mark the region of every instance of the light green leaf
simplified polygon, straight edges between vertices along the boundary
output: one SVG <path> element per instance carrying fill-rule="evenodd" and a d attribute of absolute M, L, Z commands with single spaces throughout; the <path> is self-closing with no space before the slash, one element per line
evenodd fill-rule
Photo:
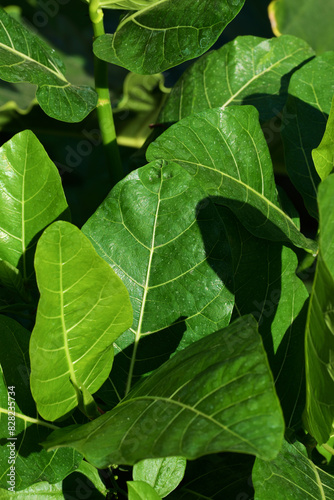
<path fill-rule="evenodd" d="M 334 45 L 334 37 L 331 20 L 334 15 L 334 6 L 333 2 L 326 0 L 304 0 L 300 2 L 293 0 L 273 0 L 269 6 L 269 16 L 274 34 L 277 36 L 284 34 L 294 35 L 305 40 L 315 49 L 318 54 L 328 50 L 332 50 Z"/>
<path fill-rule="evenodd" d="M 130 388 L 134 381 L 161 365 L 177 348 L 181 348 L 229 324 L 234 302 L 231 257 L 223 220 L 217 220 L 217 210 L 198 184 L 197 180 L 177 164 L 157 161 L 133 172 L 118 184 L 83 228 L 83 232 L 89 237 L 98 253 L 108 262 L 124 282 L 129 291 L 134 312 L 133 326 L 116 341 L 116 356 L 111 378 L 121 398 Z"/>
<path fill-rule="evenodd" d="M 86 408 L 91 394 L 97 391 L 108 376 L 113 362 L 113 343 L 121 333 L 132 324 L 132 310 L 127 290 L 120 279 L 103 259 L 98 256 L 89 241 L 78 228 L 66 222 L 59 221 L 47 228 L 38 242 L 35 261 L 37 282 L 41 295 L 38 307 L 36 322 L 30 341 L 31 377 L 31 389 L 39 412 L 46 420 L 54 420 L 64 415 L 79 404 Z"/>
<path fill-rule="evenodd" d="M 279 113 L 285 103 L 287 96 L 287 74 L 306 59 L 313 55 L 312 49 L 303 41 L 291 36 L 285 36 L 268 40 L 252 36 L 240 37 L 218 49 L 203 56 L 185 71 L 174 87 L 159 118 L 159 122 L 170 122 L 177 121 L 193 113 L 220 106 L 226 107 L 231 104 L 252 104 L 259 110 L 261 121 L 266 121 Z"/>
<path fill-rule="evenodd" d="M 334 233 L 333 201 L 334 195 L 334 175 L 330 175 L 319 185 L 318 198 L 320 217 L 319 253 L 308 313 L 305 342 L 306 364 L 306 406 L 304 416 L 307 429 L 319 444 L 326 443 L 333 433 L 334 411 L 333 393 L 334 389 L 334 311 L 333 307 L 334 287 L 334 249 L 333 245 Z"/>
<path fill-rule="evenodd" d="M 0 8 L 0 23 L 2 27 L 0 31 L 0 56 L 1 60 L 0 73 L 0 78 L 8 82 L 16 83 L 27 82 L 38 86 L 36 94 L 37 100 L 46 114 L 56 119 L 68 122 L 78 122 L 82 120 L 95 108 L 97 101 L 97 93 L 88 86 L 75 86 L 70 84 L 64 75 L 64 65 L 53 49 Z"/>
<path fill-rule="evenodd" d="M 54 432 L 43 445 L 49 449 L 65 446 L 72 446 L 84 454 L 88 461 L 100 469 L 112 464 L 133 464 L 142 459 L 172 456 L 182 456 L 188 459 L 194 459 L 203 455 L 225 451 L 254 454 L 267 460 L 275 457 L 280 449 L 284 430 L 283 419 L 261 338 L 257 331 L 257 325 L 253 317 L 247 315 L 226 328 L 203 338 L 176 354 L 129 394 L 118 406 L 95 420 L 80 427 L 74 426 Z"/>
<path fill-rule="evenodd" d="M 98 470 L 86 461 L 82 461 L 79 466 L 76 472 L 85 475 L 99 492 L 106 497 L 108 492 L 105 486 L 100 477 Z"/>
<path fill-rule="evenodd" d="M 254 500 L 267 500 L 271 498 L 278 500 L 332 500 L 334 493 L 334 477 L 316 466 L 307 456 L 306 450 L 304 446 L 298 442 L 291 444 L 284 442 L 282 449 L 277 458 L 270 462 L 256 459 L 252 475 L 255 492 Z"/>
<path fill-rule="evenodd" d="M 327 123 L 325 133 L 320 144 L 317 148 L 312 151 L 312 156 L 315 166 L 317 172 L 322 181 L 333 171 L 334 167 L 334 99 L 333 97 L 331 109 Z"/>
<path fill-rule="evenodd" d="M 24 280 L 30 278 L 33 273 L 33 259 L 37 237 L 46 226 L 63 215 L 67 208 L 67 204 L 62 187 L 60 177 L 57 169 L 32 131 L 26 130 L 16 135 L 0 148 L 0 184 L 1 188 L 0 207 L 0 258 L 4 260 L 21 271 Z"/>
<path fill-rule="evenodd" d="M 317 218 L 318 214 L 316 198 L 317 194 L 317 189 L 320 179 L 312 161 L 312 150 L 318 147 L 324 134 L 334 92 L 334 52 L 328 52 L 312 60 L 293 74 L 289 86 L 289 96 L 283 118 L 283 125 L 281 133 L 283 138 L 287 171 L 293 183 L 302 196 L 306 207 L 312 216 Z"/>
<path fill-rule="evenodd" d="M 128 496 L 129 500 L 161 500 L 161 498 L 152 487 L 152 486 L 142 481 L 127 481 L 128 491 Z"/>
<path fill-rule="evenodd" d="M 55 484 L 50 484 L 45 481 L 38 483 L 33 485 L 21 491 L 8 491 L 6 486 L 6 490 L 0 490 L 0 496 L 1 500 L 35 500 L 39 499 L 48 500 L 65 500 L 63 493 L 61 481 Z"/>
<path fill-rule="evenodd" d="M 99 6 L 102 8 L 111 9 L 132 10 L 136 10 L 136 11 L 149 6 L 160 1 L 158 0 L 99 0 Z M 89 3 L 89 0 L 84 0 L 88 3 Z"/>
<path fill-rule="evenodd" d="M 200 56 L 210 48 L 225 28 L 241 10 L 245 0 L 204 0 L 197 2 L 190 0 L 183 0 L 181 5 L 179 0 L 158 0 L 135 12 L 130 12 L 122 18 L 114 34 L 102 35 L 94 42 L 94 52 L 96 56 L 103 60 L 123 67 L 135 73 L 144 74 L 152 74 L 161 72 L 190 59 Z"/>
<path fill-rule="evenodd" d="M 136 481 L 143 481 L 151 485 L 158 494 L 163 498 L 173 491 L 179 484 L 182 481 L 186 467 L 186 459 L 182 457 L 165 457 L 167 458 L 153 459 L 149 459 L 143 460 L 135 464 L 133 468 L 133 479 Z"/>
<path fill-rule="evenodd" d="M 149 146 L 147 153 L 148 160 L 162 159 L 176 162 L 194 176 L 208 196 L 215 196 L 216 202 L 230 208 L 250 232 L 256 236 L 276 241 L 289 241 L 300 247 L 316 252 L 316 244 L 303 236 L 290 218 L 281 209 L 278 201 L 271 159 L 258 119 L 258 112 L 251 106 L 231 106 L 224 110 L 219 108 L 192 115 L 182 120 L 171 127 Z"/>
<path fill-rule="evenodd" d="M 83 458 L 72 449 L 59 450 L 55 453 L 47 453 L 38 443 L 47 437 L 51 430 L 57 428 L 37 416 L 36 407 L 29 388 L 29 363 L 28 350 L 30 333 L 13 319 L 0 315 L 0 326 L 2 347 L 0 351 L 0 362 L 2 369 L 0 373 L 0 433 L 1 437 L 0 456 L 0 488 L 8 488 L 7 479 L 11 464 L 8 463 L 9 453 L 8 443 L 14 443 L 16 455 L 15 462 L 15 487 L 16 491 L 22 490 L 39 481 L 47 481 L 52 484 L 57 483 L 78 467 Z M 9 395 L 15 402 L 15 430 L 8 429 L 9 419 Z M 15 395 L 8 393 L 8 386 L 14 386 Z M 2 498 L 2 490 L 0 490 L 0 498 Z"/>

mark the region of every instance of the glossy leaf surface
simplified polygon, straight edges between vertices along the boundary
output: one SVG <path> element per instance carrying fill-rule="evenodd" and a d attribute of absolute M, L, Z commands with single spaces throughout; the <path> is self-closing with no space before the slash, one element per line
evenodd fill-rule
<path fill-rule="evenodd" d="M 165 497 L 175 489 L 179 484 L 182 481 L 186 467 L 186 460 L 182 457 L 165 457 L 167 458 L 155 459 L 149 459 L 141 461 L 135 464 L 133 468 L 133 479 L 136 481 L 143 481 L 151 485 L 154 489 L 161 497 Z"/>
<path fill-rule="evenodd" d="M 206 454 L 229 451 L 252 454 L 268 459 L 275 457 L 280 449 L 284 430 L 284 422 L 266 357 L 254 318 L 246 316 L 231 325 L 196 342 L 175 355 L 138 386 L 115 408 L 88 424 L 57 431 L 42 445 L 49 449 L 69 445 L 80 451 L 95 466 L 104 468 L 112 463 L 133 464 L 142 459 L 172 456 L 183 456 L 191 460 Z"/>
<path fill-rule="evenodd" d="M 95 393 L 108 376 L 113 362 L 113 343 L 121 333 L 132 324 L 132 310 L 127 290 L 120 279 L 103 259 L 98 256 L 88 239 L 74 226 L 66 222 L 59 221 L 48 227 L 38 242 L 35 261 L 37 282 L 41 295 L 38 307 L 36 323 L 31 337 L 30 348 L 32 393 L 37 403 L 39 413 L 48 420 L 54 420 L 64 415 L 79 404 L 85 404 L 86 393 Z"/>
<path fill-rule="evenodd" d="M 144 74 L 152 74 L 161 72 L 190 59 L 201 55 L 210 48 L 225 28 L 238 13 L 244 4 L 244 0 L 217 0 L 213 2 L 209 0 L 183 0 L 181 5 L 180 0 L 158 0 L 135 12 L 131 12 L 123 17 L 113 35 L 101 35 L 94 43 L 94 52 L 96 56 L 103 60 L 123 67 L 135 73 Z"/>
<path fill-rule="evenodd" d="M 173 88 L 171 93 L 159 118 L 159 122 L 172 122 L 177 121 L 193 113 L 203 111 L 208 108 L 241 104 L 253 104 L 258 110 L 262 121 L 268 120 L 279 113 L 283 106 L 287 97 L 287 85 L 284 81 L 291 70 L 313 55 L 312 49 L 303 41 L 291 36 L 285 36 L 269 40 L 252 36 L 246 36 L 237 38 L 219 49 L 204 55 L 189 68 L 185 72 Z"/>
<path fill-rule="evenodd" d="M 25 27 L 0 8 L 0 21 L 2 28 L 0 32 L 0 55 L 1 61 L 0 78 L 8 82 L 16 83 L 25 82 L 37 85 L 38 89 L 36 95 L 38 101 L 44 112 L 53 118 L 68 122 L 78 122 L 82 120 L 95 108 L 97 101 L 97 93 L 88 86 L 75 86 L 70 84 L 64 75 L 65 69 L 63 64 L 53 49 Z"/>

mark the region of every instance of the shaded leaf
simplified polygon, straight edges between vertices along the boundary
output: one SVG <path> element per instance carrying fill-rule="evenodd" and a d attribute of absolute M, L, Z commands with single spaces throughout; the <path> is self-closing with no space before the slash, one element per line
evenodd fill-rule
<path fill-rule="evenodd" d="M 31 375 L 31 389 L 40 414 L 48 420 L 54 420 L 64 415 L 79 404 L 85 406 L 90 393 L 96 392 L 108 376 L 113 362 L 113 343 L 121 333 L 132 324 L 132 310 L 127 290 L 120 279 L 103 259 L 98 256 L 88 239 L 74 226 L 66 222 L 59 221 L 47 228 L 38 242 L 35 261 L 37 281 L 41 296 L 38 307 L 35 327 L 32 334 L 30 343 Z"/>
<path fill-rule="evenodd" d="M 94 52 L 96 56 L 103 60 L 123 67 L 135 73 L 144 74 L 152 74 L 161 72 L 188 60 L 201 55 L 211 47 L 225 28 L 239 12 L 244 4 L 244 0 L 203 0 L 199 1 L 183 0 L 181 6 L 179 0 L 158 0 L 135 12 L 130 12 L 122 17 L 114 35 L 101 35 L 94 43 Z"/>
<path fill-rule="evenodd" d="M 145 482 L 141 481 L 129 481 L 127 482 L 129 497 L 128 495 L 129 500 L 161 500 L 161 498 L 156 492 L 151 485 Z"/>
<path fill-rule="evenodd" d="M 29 302 L 30 298 L 28 291 L 25 289 L 23 281 L 22 276 L 19 270 L 6 261 L 0 259 L 0 283 L 6 288 L 23 299 L 25 301 Z"/>
<path fill-rule="evenodd" d="M 203 111 L 208 108 L 240 104 L 252 104 L 259 110 L 261 120 L 265 121 L 277 115 L 285 103 L 287 96 L 287 84 L 284 80 L 288 78 L 288 73 L 305 60 L 313 55 L 312 49 L 303 41 L 291 36 L 285 36 L 268 40 L 263 38 L 251 36 L 242 36 L 228 43 L 221 48 L 204 55 L 189 68 L 183 74 L 174 87 L 159 118 L 159 122 L 170 122 L 177 121 L 195 112 Z"/>
<path fill-rule="evenodd" d="M 36 97 L 40 105 L 46 114 L 56 119 L 68 122 L 78 122 L 82 120 L 95 108 L 97 101 L 97 93 L 88 86 L 75 86 L 70 84 L 64 75 L 64 65 L 53 49 L 0 8 L 0 22 L 2 26 L 0 33 L 0 53 L 1 59 L 0 78 L 8 82 L 16 83 L 27 82 L 38 86 Z"/>
<path fill-rule="evenodd" d="M 284 430 L 283 420 L 267 360 L 254 318 L 247 315 L 226 328 L 201 339 L 175 355 L 132 391 L 117 407 L 82 427 L 73 426 L 56 432 L 42 445 L 49 449 L 70 445 L 83 452 L 88 461 L 100 469 L 111 464 L 133 464 L 142 459 L 172 456 L 183 456 L 188 459 L 194 459 L 203 455 L 225 451 L 254 454 L 268 460 L 276 456 L 280 448 Z"/>
<path fill-rule="evenodd" d="M 312 156 L 315 166 L 317 172 L 322 181 L 333 171 L 334 167 L 334 102 L 333 98 L 331 109 L 327 123 L 325 133 L 322 139 L 320 144 L 317 148 L 312 151 Z"/>
<path fill-rule="evenodd" d="M 176 488 L 182 480 L 186 469 L 186 459 L 182 457 L 165 457 L 167 458 L 153 459 L 146 459 L 135 464 L 133 468 L 133 479 L 136 481 L 143 481 L 151 485 L 154 489 L 162 498 L 168 495 Z"/>
<path fill-rule="evenodd" d="M 26 130 L 16 135 L 0 148 L 0 183 L 1 187 L 0 210 L 0 257 L 13 266 L 19 268 L 24 279 L 30 278 L 33 273 L 33 259 L 37 237 L 44 228 L 63 214 L 67 208 L 67 203 L 63 191 L 59 174 L 57 169 L 32 131 Z"/>

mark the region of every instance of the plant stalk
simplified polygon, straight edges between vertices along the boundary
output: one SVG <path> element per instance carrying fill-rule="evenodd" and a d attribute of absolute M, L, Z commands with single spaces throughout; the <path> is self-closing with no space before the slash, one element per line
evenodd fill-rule
<path fill-rule="evenodd" d="M 108 76 L 108 67 L 106 62 L 98 58 L 94 54 L 94 66 L 95 88 L 98 95 L 97 112 L 103 143 L 107 158 L 112 183 L 115 184 L 123 178 L 123 172 L 119 149 L 117 143 L 116 134 L 109 91 Z M 94 32 L 94 40 L 105 33 L 103 19 L 104 14 L 102 10 L 99 6 L 99 0 L 90 0 L 89 9 L 89 13 Z"/>

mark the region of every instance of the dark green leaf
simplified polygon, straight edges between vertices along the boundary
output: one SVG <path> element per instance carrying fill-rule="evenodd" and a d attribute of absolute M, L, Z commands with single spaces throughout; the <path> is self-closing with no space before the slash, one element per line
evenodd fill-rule
<path fill-rule="evenodd" d="M 136 481 L 143 481 L 151 485 L 154 489 L 162 498 L 168 496 L 179 484 L 183 478 L 186 467 L 186 459 L 182 457 L 165 457 L 167 458 L 149 459 L 143 460 L 135 464 L 133 468 L 133 479 Z"/>

